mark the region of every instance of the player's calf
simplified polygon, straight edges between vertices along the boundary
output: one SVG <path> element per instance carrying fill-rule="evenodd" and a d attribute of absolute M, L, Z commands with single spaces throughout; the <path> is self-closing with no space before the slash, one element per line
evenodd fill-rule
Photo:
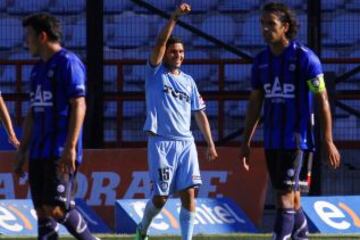
<path fill-rule="evenodd" d="M 273 240 L 286 240 L 291 239 L 291 235 L 293 230 L 294 224 L 294 216 L 295 212 L 294 209 L 288 208 L 290 209 L 278 209 L 277 212 L 272 239 Z"/>
<path fill-rule="evenodd" d="M 307 221 L 302 208 L 299 208 L 299 209 L 295 211 L 294 220 L 294 228 L 292 234 L 292 239 L 295 240 L 308 240 L 308 228 Z"/>
<path fill-rule="evenodd" d="M 59 235 L 58 234 L 59 226 L 57 222 L 52 218 L 48 217 L 44 217 L 46 218 L 38 218 L 37 224 L 38 222 L 38 240 L 58 240 Z"/>

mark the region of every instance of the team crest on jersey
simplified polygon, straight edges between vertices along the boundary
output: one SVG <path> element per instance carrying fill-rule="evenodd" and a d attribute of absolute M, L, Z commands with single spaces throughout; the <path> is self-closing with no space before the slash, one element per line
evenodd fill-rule
<path fill-rule="evenodd" d="M 295 71 L 296 69 L 296 65 L 294 64 L 290 64 L 289 67 L 289 71 Z"/>
<path fill-rule="evenodd" d="M 54 76 L 54 72 L 53 69 L 50 69 L 47 74 L 47 77 L 52 78 Z"/>

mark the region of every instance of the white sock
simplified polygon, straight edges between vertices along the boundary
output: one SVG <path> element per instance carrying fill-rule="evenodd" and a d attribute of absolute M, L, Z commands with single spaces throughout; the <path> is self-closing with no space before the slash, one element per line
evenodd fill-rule
<path fill-rule="evenodd" d="M 146 235 L 149 227 L 153 219 L 161 210 L 161 207 L 160 209 L 155 207 L 151 199 L 147 202 L 147 203 L 145 208 L 143 217 L 141 223 L 140 229 L 142 234 Z"/>
<path fill-rule="evenodd" d="M 192 238 L 193 233 L 194 225 L 195 212 L 191 212 L 186 209 L 183 206 L 180 211 L 180 217 L 179 215 L 181 230 L 182 240 L 191 240 Z"/>

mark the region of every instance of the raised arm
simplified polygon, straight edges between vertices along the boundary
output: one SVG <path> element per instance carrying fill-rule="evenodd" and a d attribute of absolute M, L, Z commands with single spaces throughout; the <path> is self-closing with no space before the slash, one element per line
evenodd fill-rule
<path fill-rule="evenodd" d="M 172 33 L 179 17 L 188 13 L 191 11 L 191 6 L 185 3 L 182 3 L 171 15 L 170 19 L 162 30 L 158 37 L 155 45 L 153 49 L 152 53 L 150 57 L 150 64 L 153 66 L 157 66 L 161 63 L 165 53 L 166 48 L 166 44 Z"/>

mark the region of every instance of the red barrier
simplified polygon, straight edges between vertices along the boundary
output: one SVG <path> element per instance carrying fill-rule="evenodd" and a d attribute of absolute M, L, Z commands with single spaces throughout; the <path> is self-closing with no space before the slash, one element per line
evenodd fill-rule
<path fill-rule="evenodd" d="M 86 150 L 84 154 L 84 163 L 81 165 L 78 177 L 78 184 L 77 197 L 84 198 L 89 205 L 111 226 L 113 226 L 113 208 L 115 200 L 121 198 L 148 198 L 150 195 L 150 183 L 147 172 L 146 149 L 142 148 L 131 149 Z M 218 197 L 225 196 L 234 199 L 247 214 L 254 223 L 260 224 L 265 197 L 268 177 L 266 171 L 266 166 L 262 149 L 253 149 L 251 157 L 252 161 L 252 168 L 250 172 L 246 172 L 241 166 L 241 162 L 239 158 L 239 149 L 234 147 L 222 147 L 217 149 L 221 160 L 211 162 L 207 162 L 205 154 L 206 148 L 199 147 L 199 155 L 203 184 L 198 193 L 198 197 Z M 16 181 L 11 171 L 12 162 L 14 158 L 14 152 L 0 152 L 0 199 L 26 198 L 29 196 L 27 182 L 21 181 Z"/>

